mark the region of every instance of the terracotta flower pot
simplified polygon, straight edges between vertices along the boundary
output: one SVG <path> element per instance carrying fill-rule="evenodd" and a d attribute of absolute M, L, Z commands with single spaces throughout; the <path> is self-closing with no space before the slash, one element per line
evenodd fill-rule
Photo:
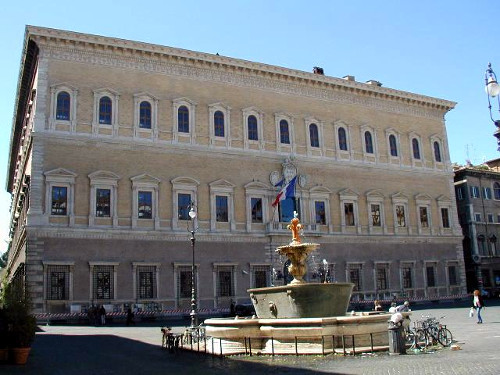
<path fill-rule="evenodd" d="M 11 357 L 14 364 L 26 364 L 31 348 L 29 347 L 25 347 L 27 348 L 11 348 Z"/>

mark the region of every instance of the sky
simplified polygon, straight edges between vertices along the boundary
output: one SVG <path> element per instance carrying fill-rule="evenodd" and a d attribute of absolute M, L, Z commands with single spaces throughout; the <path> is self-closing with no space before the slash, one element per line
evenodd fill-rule
<path fill-rule="evenodd" d="M 475 164 L 500 157 L 493 134 L 495 128 L 490 119 L 484 77 L 488 62 L 500 73 L 500 49 L 497 45 L 500 4 L 499 0 L 420 0 L 416 1 L 392 0 L 332 0 L 298 1 L 264 0 L 192 1 L 150 0 L 145 3 L 130 0 L 110 1 L 25 0 L 21 3 L 3 0 L 0 6 L 0 218 L 0 253 L 6 252 L 10 214 L 10 196 L 5 190 L 13 115 L 24 35 L 26 24 L 120 38 L 210 53 L 311 72 L 314 66 L 322 67 L 326 75 L 336 77 L 354 75 L 357 81 L 377 80 L 386 87 L 458 102 L 456 107 L 445 116 L 451 161 L 462 165 L 468 160 Z M 499 120 L 500 114 L 497 102 L 493 114 Z"/>

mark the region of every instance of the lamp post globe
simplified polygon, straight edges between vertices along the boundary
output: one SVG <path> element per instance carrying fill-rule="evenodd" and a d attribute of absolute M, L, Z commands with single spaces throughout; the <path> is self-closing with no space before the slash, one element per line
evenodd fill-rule
<path fill-rule="evenodd" d="M 492 101 L 497 103 L 497 109 L 500 113 L 500 86 L 498 83 L 496 75 L 491 66 L 490 62 L 487 69 L 485 73 L 485 90 L 487 94 L 488 100 L 488 106 L 491 119 L 497 129 L 493 135 L 497 139 L 498 151 L 500 151 L 500 116 L 495 119 L 493 115 L 492 108 Z"/>

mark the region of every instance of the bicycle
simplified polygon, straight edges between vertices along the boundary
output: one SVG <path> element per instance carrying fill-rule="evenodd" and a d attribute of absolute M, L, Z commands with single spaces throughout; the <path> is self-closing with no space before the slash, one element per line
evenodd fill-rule
<path fill-rule="evenodd" d="M 202 322 L 199 326 L 193 327 L 187 327 L 183 335 L 183 343 L 187 345 L 191 345 L 197 343 L 205 342 L 206 338 L 206 332 Z"/>
<path fill-rule="evenodd" d="M 421 330 L 424 334 L 420 333 L 421 339 L 425 337 L 426 346 L 433 345 L 434 343 L 438 343 L 445 347 L 450 346 L 452 342 L 453 338 L 451 331 L 447 329 L 446 325 L 441 324 L 436 318 L 428 317 L 424 320 L 420 321 L 421 325 Z M 446 318 L 443 315 L 440 319 Z"/>

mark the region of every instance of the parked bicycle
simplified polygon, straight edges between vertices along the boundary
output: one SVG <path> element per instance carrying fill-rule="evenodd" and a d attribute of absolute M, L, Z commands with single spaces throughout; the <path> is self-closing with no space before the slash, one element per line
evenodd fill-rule
<path fill-rule="evenodd" d="M 405 331 L 406 337 L 406 343 L 410 345 L 414 348 L 418 348 L 422 346 L 426 347 L 438 343 L 446 347 L 451 345 L 453 338 L 451 331 L 444 325 L 439 322 L 439 320 L 433 317 L 421 317 L 424 319 L 414 322 L 413 330 L 408 327 Z M 446 317 L 444 316 L 439 318 L 442 319 Z"/>
<path fill-rule="evenodd" d="M 191 345 L 191 344 L 204 342 L 206 338 L 205 332 L 205 328 L 202 323 L 199 326 L 195 327 L 187 327 L 183 335 L 183 343 L 187 345 Z"/>

